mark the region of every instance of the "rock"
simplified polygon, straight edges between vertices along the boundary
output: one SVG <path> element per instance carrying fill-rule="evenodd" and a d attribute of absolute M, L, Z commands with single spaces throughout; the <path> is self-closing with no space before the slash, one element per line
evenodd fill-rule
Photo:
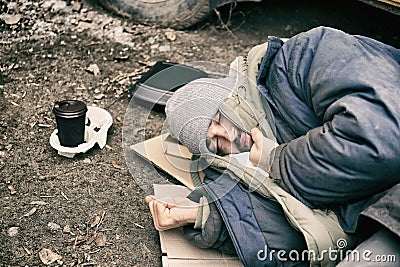
<path fill-rule="evenodd" d="M 14 237 L 18 235 L 19 231 L 19 227 L 11 227 L 7 230 L 7 234 L 11 237 Z"/>
<path fill-rule="evenodd" d="M 90 164 L 91 162 L 92 161 L 88 158 L 86 158 L 83 160 L 81 161 L 86 164 Z"/>
<path fill-rule="evenodd" d="M 160 46 L 159 49 L 160 52 L 167 52 L 171 51 L 171 46 L 169 45 L 162 45 L 164 46 Z"/>
<path fill-rule="evenodd" d="M 43 264 L 47 265 L 51 265 L 53 263 L 62 259 L 63 258 L 59 255 L 53 252 L 49 249 L 43 248 L 39 253 L 39 257 Z"/>
<path fill-rule="evenodd" d="M 52 7 L 51 11 L 56 14 L 62 11 L 67 6 L 66 2 L 62 1 L 56 1 Z"/>
<path fill-rule="evenodd" d="M 10 25 L 14 25 L 18 23 L 23 17 L 22 15 L 18 14 L 12 15 L 14 14 L 2 14 L 1 16 L 0 14 L 0 19 L 5 21 L 6 24 Z"/>
<path fill-rule="evenodd" d="M 72 1 L 72 10 L 76 12 L 79 12 L 80 11 L 82 7 L 82 3 L 74 1 L 73 3 Z"/>
<path fill-rule="evenodd" d="M 42 8 L 46 10 L 50 10 L 53 5 L 54 5 L 54 1 L 48 0 L 46 2 L 45 0 L 41 6 Z"/>
<path fill-rule="evenodd" d="M 48 225 L 47 225 L 50 230 L 55 231 L 60 230 L 61 228 L 61 226 L 56 223 L 50 222 L 49 221 Z"/>
<path fill-rule="evenodd" d="M 176 34 L 172 32 L 166 32 L 165 34 L 167 39 L 173 42 L 174 41 L 176 40 Z"/>
<path fill-rule="evenodd" d="M 91 64 L 86 70 L 91 73 L 95 75 L 96 76 L 100 75 L 100 70 L 97 64 Z"/>

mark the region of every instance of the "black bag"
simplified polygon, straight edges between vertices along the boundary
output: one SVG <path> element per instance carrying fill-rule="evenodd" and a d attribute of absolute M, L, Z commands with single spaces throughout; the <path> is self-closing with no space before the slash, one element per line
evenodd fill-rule
<path fill-rule="evenodd" d="M 169 62 L 159 61 L 134 84 L 129 90 L 129 94 L 141 102 L 145 102 L 145 104 L 150 104 L 164 107 L 167 101 L 177 89 L 190 82 L 196 79 L 208 77 L 208 74 L 204 71 L 180 64 Z"/>

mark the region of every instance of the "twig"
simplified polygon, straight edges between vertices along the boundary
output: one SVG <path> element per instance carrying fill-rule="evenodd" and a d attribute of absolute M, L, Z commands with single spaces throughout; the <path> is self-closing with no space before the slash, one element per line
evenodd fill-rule
<path fill-rule="evenodd" d="M 24 245 L 23 247 L 24 249 L 27 254 L 30 255 L 32 254 L 32 252 L 28 250 Z"/>
<path fill-rule="evenodd" d="M 69 200 L 69 199 L 61 190 L 61 194 L 68 202 Z"/>
<path fill-rule="evenodd" d="M 94 262 L 86 262 L 88 263 L 83 263 L 77 266 L 85 267 L 84 266 L 96 265 L 98 263 Z"/>
<path fill-rule="evenodd" d="M 109 229 L 102 229 L 97 231 L 100 232 L 104 232 L 108 231 L 112 231 L 115 229 L 111 229 L 107 228 Z"/>
<path fill-rule="evenodd" d="M 77 245 L 78 236 L 76 236 L 74 240 L 74 243 L 73 248 L 75 249 Z"/>
<path fill-rule="evenodd" d="M 98 252 L 102 250 L 102 248 L 99 248 L 93 251 L 90 251 L 87 253 L 92 254 L 93 254 Z"/>
<path fill-rule="evenodd" d="M 94 232 L 87 234 L 88 235 L 81 237 L 83 236 L 77 236 L 74 240 L 74 247 L 87 241 L 94 236 L 95 232 Z M 72 242 L 72 240 L 69 241 Z"/>
<path fill-rule="evenodd" d="M 68 170 L 67 171 L 63 173 L 55 174 L 43 175 L 39 176 L 39 179 L 44 179 L 52 177 L 57 177 L 59 175 L 65 175 L 73 171 L 78 167 L 76 166 L 77 167 L 73 167 Z"/>
<path fill-rule="evenodd" d="M 142 229 L 146 228 L 145 227 L 139 224 L 135 223 L 133 223 L 134 225 Z"/>
<path fill-rule="evenodd" d="M 90 186 L 88 186 L 88 193 L 89 195 L 96 203 L 101 204 L 103 204 L 101 202 L 94 198 L 94 197 L 91 193 Z"/>
<path fill-rule="evenodd" d="M 103 41 L 99 42 L 101 41 L 97 42 L 92 42 L 88 44 L 90 46 L 95 45 L 99 45 L 107 43 Z"/>
<path fill-rule="evenodd" d="M 97 231 L 99 227 L 102 223 L 104 219 L 105 215 L 105 211 L 103 211 L 100 221 L 97 225 L 96 228 L 95 232 L 97 232 Z"/>
<path fill-rule="evenodd" d="M 223 27 L 228 33 L 232 35 L 233 38 L 237 39 L 237 36 L 232 32 L 227 24 L 222 21 L 224 20 L 222 20 L 220 12 L 215 8 L 214 7 L 214 12 L 215 12 L 219 20 L 222 25 L 222 29 Z"/>

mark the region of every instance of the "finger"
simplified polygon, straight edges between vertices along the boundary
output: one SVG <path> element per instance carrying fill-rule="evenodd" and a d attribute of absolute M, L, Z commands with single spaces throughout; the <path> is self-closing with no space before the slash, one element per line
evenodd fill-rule
<path fill-rule="evenodd" d="M 156 200 L 156 197 L 152 195 L 148 195 L 150 196 L 147 196 L 146 195 L 145 200 L 148 205 L 151 201 Z"/>
<path fill-rule="evenodd" d="M 154 196 L 153 195 L 149 195 L 145 197 L 146 204 L 147 202 L 148 204 L 152 201 L 157 201 L 155 202 L 160 203 L 166 207 L 171 207 L 175 206 L 173 204 L 169 204 L 169 202 L 170 198 L 166 198 L 166 200 L 162 199 L 158 199 Z"/>
<path fill-rule="evenodd" d="M 169 214 L 164 214 L 169 211 L 168 204 L 166 203 L 161 202 L 157 201 L 154 201 L 154 210 L 158 217 L 158 218 L 162 218 L 164 216 Z"/>
<path fill-rule="evenodd" d="M 151 201 L 149 204 L 151 213 L 153 218 L 153 222 L 155 227 L 158 231 L 161 231 L 166 230 L 165 225 L 164 219 L 165 221 L 165 210 L 166 210 L 165 206 L 156 200 L 155 201 Z"/>
<path fill-rule="evenodd" d="M 156 201 L 152 201 L 148 203 L 149 205 L 150 212 L 152 216 L 153 220 L 154 227 L 158 230 L 159 229 L 158 224 L 158 218 L 155 212 L 154 203 L 155 205 Z"/>
<path fill-rule="evenodd" d="M 156 201 L 154 201 L 154 212 L 156 219 L 156 229 L 160 231 L 166 230 L 169 229 L 169 225 L 171 222 L 169 221 L 170 213 L 170 209 L 166 208 L 163 204 Z"/>
<path fill-rule="evenodd" d="M 260 146 L 262 144 L 263 140 L 263 135 L 261 131 L 257 128 L 253 128 L 251 131 L 252 137 L 253 140 L 255 145 Z"/>

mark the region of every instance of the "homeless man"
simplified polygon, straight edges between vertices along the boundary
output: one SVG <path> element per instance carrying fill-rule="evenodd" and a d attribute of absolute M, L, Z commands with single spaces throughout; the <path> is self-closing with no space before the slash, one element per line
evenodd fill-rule
<path fill-rule="evenodd" d="M 196 80 L 179 89 L 169 100 L 166 107 L 167 122 L 172 134 L 195 155 L 213 155 L 222 161 L 229 153 L 247 154 L 251 162 L 264 172 L 264 178 L 254 191 L 250 190 L 251 182 L 239 175 L 239 184 L 226 173 L 220 173 L 212 163 L 204 169 L 205 176 L 203 184 L 188 197 L 187 203 L 201 202 L 199 207 L 183 208 L 158 201 L 153 196 L 146 197 L 157 229 L 164 230 L 184 225 L 185 235 L 191 242 L 201 247 L 213 247 L 227 253 L 236 253 L 245 266 L 302 265 L 314 264 L 329 265 L 338 263 L 331 259 L 280 259 L 273 251 L 303 251 L 317 248 L 329 238 L 328 246 L 340 247 L 337 240 L 348 240 L 348 248 L 383 228 L 398 247 L 400 231 L 399 214 L 400 170 L 400 50 L 365 37 L 350 35 L 335 29 L 319 27 L 295 36 L 285 42 L 270 36 L 265 44 L 254 47 L 246 57 L 239 57 L 232 63 L 229 77 L 221 79 L 202 79 Z M 260 249 L 264 247 L 269 257 L 260 257 Z M 237 173 L 237 168 L 229 173 Z"/>

